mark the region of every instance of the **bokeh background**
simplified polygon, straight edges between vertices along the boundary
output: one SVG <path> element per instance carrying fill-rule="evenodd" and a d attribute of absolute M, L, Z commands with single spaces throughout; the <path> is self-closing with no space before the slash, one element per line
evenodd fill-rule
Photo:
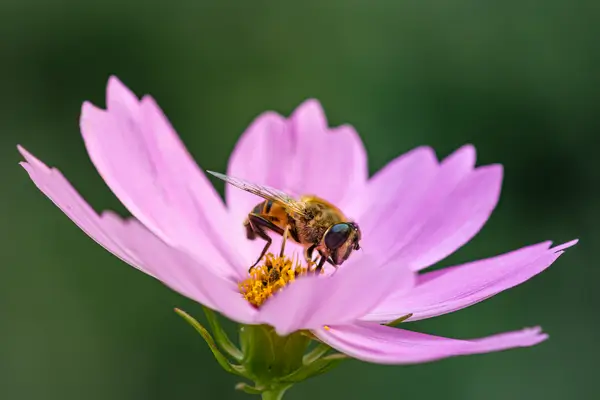
<path fill-rule="evenodd" d="M 20 159 L 15 147 L 18 142 L 49 164 L 59 167 L 96 209 L 124 210 L 99 177 L 87 157 L 78 129 L 79 108 L 84 99 L 103 105 L 106 79 L 114 73 L 137 93 L 154 95 L 202 167 L 222 171 L 238 136 L 255 116 L 268 109 L 287 114 L 306 97 L 321 99 L 332 125 L 352 123 L 362 135 L 369 153 L 371 172 L 416 145 L 432 145 L 442 157 L 467 142 L 478 147 L 478 164 L 498 162 L 505 166 L 503 197 L 488 224 L 472 242 L 440 265 L 493 255 L 546 239 L 564 242 L 578 236 L 582 241 L 546 272 L 519 287 L 466 310 L 411 326 L 424 332 L 466 338 L 541 324 L 552 338 L 538 347 L 447 360 L 418 366 L 377 366 L 350 360 L 331 373 L 294 387 L 285 397 L 291 399 L 534 399 L 600 399 L 597 378 L 600 268 L 593 254 L 600 246 L 598 141 L 600 105 L 600 6 L 596 0 L 505 0 L 361 1 L 327 0 L 296 2 L 212 0 L 151 1 L 0 0 L 0 269 L 0 400 L 242 399 L 249 395 L 233 391 L 237 379 L 222 371 L 199 336 L 171 311 L 177 305 L 204 321 L 200 307 L 117 260 L 90 240 L 36 189 L 17 164 Z"/>

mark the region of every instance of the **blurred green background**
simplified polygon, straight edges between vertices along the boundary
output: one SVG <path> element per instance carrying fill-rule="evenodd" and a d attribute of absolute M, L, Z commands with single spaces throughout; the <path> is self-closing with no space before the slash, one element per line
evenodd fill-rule
<path fill-rule="evenodd" d="M 108 74 L 116 74 L 138 94 L 154 95 L 202 167 L 222 171 L 238 136 L 256 115 L 270 109 L 287 114 L 306 97 L 320 98 L 332 124 L 352 123 L 364 137 L 373 172 L 401 153 L 421 144 L 432 145 L 441 157 L 469 141 L 477 147 L 479 164 L 497 162 L 506 166 L 502 200 L 487 226 L 470 244 L 441 264 L 448 264 L 496 254 L 550 238 L 560 243 L 576 237 L 583 239 L 548 271 L 515 289 L 464 311 L 408 326 L 430 333 L 465 338 L 541 324 L 552 338 L 538 347 L 447 360 L 418 366 L 379 366 L 350 361 L 331 373 L 293 388 L 285 398 L 414 399 L 600 399 L 597 381 L 600 270 L 591 253 L 600 246 L 598 152 L 594 138 L 600 131 L 600 5 L 594 0 L 503 1 L 461 0 L 442 1 L 334 0 L 296 2 L 212 0 L 152 1 L 0 0 L 0 158 L 1 162 L 0 231 L 0 400 L 40 399 L 59 400 L 242 399 L 249 396 L 232 390 L 237 380 L 220 369 L 202 340 L 171 310 L 176 305 L 203 319 L 200 307 L 117 260 L 90 240 L 36 189 L 19 166 L 16 143 L 22 144 L 48 164 L 58 166 L 95 208 L 124 210 L 99 177 L 87 157 L 78 130 L 79 107 L 84 99 L 102 105 Z"/>

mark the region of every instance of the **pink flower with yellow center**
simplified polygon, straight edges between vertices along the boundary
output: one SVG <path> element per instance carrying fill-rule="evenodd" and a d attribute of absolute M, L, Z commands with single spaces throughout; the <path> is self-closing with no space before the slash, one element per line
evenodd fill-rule
<path fill-rule="evenodd" d="M 168 287 L 248 327 L 259 325 L 269 327 L 281 338 L 299 331 L 349 356 L 372 363 L 395 364 L 420 363 L 453 356 L 481 353 L 534 345 L 548 338 L 538 327 L 470 340 L 450 339 L 387 326 L 392 321 L 404 318 L 407 323 L 460 310 L 522 283 L 550 266 L 576 240 L 554 247 L 547 241 L 498 256 L 430 272 L 421 272 L 460 248 L 482 228 L 499 199 L 502 176 L 501 165 L 475 166 L 475 149 L 467 144 L 439 162 L 431 148 L 419 147 L 393 160 L 373 176 L 368 176 L 366 152 L 357 132 L 349 125 L 329 129 L 323 110 L 316 99 L 303 102 L 288 119 L 270 111 L 259 116 L 242 135 L 230 158 L 226 174 L 293 193 L 317 195 L 338 206 L 362 231 L 361 250 L 355 252 L 336 270 L 326 264 L 325 274 L 307 274 L 300 247 L 288 241 L 284 257 L 269 255 L 252 273 L 248 271 L 265 242 L 248 240 L 242 224 L 247 215 L 263 199 L 227 184 L 224 202 L 192 158 L 156 102 L 147 95 L 140 100 L 114 76 L 107 84 L 106 111 L 84 102 L 79 125 L 90 157 L 106 184 L 134 216 L 124 219 L 111 212 L 96 213 L 56 169 L 50 168 L 21 147 L 23 166 L 39 189 L 88 235 L 123 261 L 163 282 Z M 279 250 L 276 234 L 273 248 Z"/>

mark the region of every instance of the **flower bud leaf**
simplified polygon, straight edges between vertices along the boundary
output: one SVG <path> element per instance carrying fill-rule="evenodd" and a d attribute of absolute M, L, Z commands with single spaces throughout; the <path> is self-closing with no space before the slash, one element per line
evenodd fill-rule
<path fill-rule="evenodd" d="M 193 327 L 202 337 L 205 340 L 217 361 L 222 367 L 226 371 L 233 374 L 245 377 L 244 368 L 239 365 L 233 365 L 228 360 L 220 351 L 211 335 L 198 321 L 182 310 L 176 308 L 175 312 Z"/>
<path fill-rule="evenodd" d="M 287 383 L 295 383 L 300 382 L 312 377 L 324 374 L 338 365 L 344 360 L 350 358 L 344 354 L 336 353 L 316 360 L 313 362 L 300 368 L 292 373 L 280 378 L 279 381 Z"/>
<path fill-rule="evenodd" d="M 303 360 L 303 364 L 306 365 L 312 364 L 314 362 L 319 359 L 331 349 L 331 347 L 324 343 L 319 343 L 317 346 L 308 353 L 304 355 Z"/>
<path fill-rule="evenodd" d="M 218 320 L 217 314 L 212 310 L 204 306 L 202 306 L 208 321 L 216 342 L 224 352 L 225 352 L 234 359 L 239 362 L 241 362 L 243 358 L 243 354 L 239 348 L 230 340 L 226 333 L 223 329 Z"/>
<path fill-rule="evenodd" d="M 258 395 L 263 393 L 264 389 L 262 389 L 255 387 L 249 385 L 243 382 L 239 382 L 241 383 L 236 384 L 235 389 L 238 390 L 242 391 L 249 394 L 254 394 Z"/>

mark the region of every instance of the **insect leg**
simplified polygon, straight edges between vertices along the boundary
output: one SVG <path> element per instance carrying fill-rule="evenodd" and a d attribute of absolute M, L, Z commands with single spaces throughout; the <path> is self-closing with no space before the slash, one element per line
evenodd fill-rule
<path fill-rule="evenodd" d="M 251 223 L 250 223 L 248 219 L 244 225 L 244 226 L 246 233 L 247 239 L 251 240 L 255 240 L 257 235 L 253 228 Z"/>
<path fill-rule="evenodd" d="M 316 274 L 320 274 L 321 271 L 326 261 L 327 261 L 327 257 L 321 256 L 321 258 L 320 258 L 316 268 L 315 271 Z"/>
<path fill-rule="evenodd" d="M 250 267 L 250 270 L 256 266 L 260 261 L 266 253 L 270 246 L 272 242 L 272 240 L 265 231 L 265 228 L 273 231 L 279 234 L 283 234 L 283 229 L 277 226 L 270 221 L 259 215 L 255 214 L 249 214 L 248 220 L 253 232 L 267 242 L 260 255 L 256 262 Z"/>
<path fill-rule="evenodd" d="M 307 248 L 306 247 L 304 254 L 307 264 L 309 264 L 313 262 L 312 257 L 314 251 L 317 246 L 318 245 L 314 244 Z"/>
<path fill-rule="evenodd" d="M 289 231 L 289 225 L 286 225 L 285 229 L 282 235 L 283 238 L 282 241 L 281 249 L 280 253 L 280 257 L 282 257 L 284 256 L 284 252 L 286 241 Z"/>
<path fill-rule="evenodd" d="M 324 260 L 336 269 L 338 268 L 338 265 L 336 265 L 331 257 L 328 257 Z M 321 258 L 319 258 L 319 264 L 324 266 L 324 262 L 320 261 L 326 257 L 321 256 Z"/>
<path fill-rule="evenodd" d="M 317 244 L 315 244 L 305 249 L 304 257 L 308 265 L 317 262 L 312 259 L 313 253 L 317 246 Z M 326 258 L 321 255 L 319 259 L 318 260 L 318 264 L 321 265 L 321 270 L 324 265 L 324 262 L 328 262 L 330 264 L 335 268 L 337 268 L 337 265 L 336 265 L 331 257 L 326 257 Z M 324 259 L 327 261 L 322 261 L 320 260 Z"/>

